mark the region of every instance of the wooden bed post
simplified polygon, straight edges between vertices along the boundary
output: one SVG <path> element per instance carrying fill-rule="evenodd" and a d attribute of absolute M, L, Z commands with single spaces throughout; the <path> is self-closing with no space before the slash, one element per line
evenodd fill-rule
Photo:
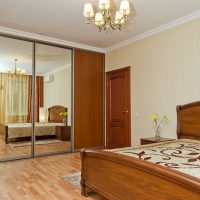
<path fill-rule="evenodd" d="M 85 183 L 85 166 L 86 162 L 85 164 L 86 160 L 84 158 L 84 153 L 85 155 L 86 148 L 82 149 L 81 149 L 80 155 L 81 153 L 81 182 L 80 180 L 81 186 L 81 194 L 86 197 L 87 197 L 89 196 L 87 186 L 86 188 L 84 181 Z"/>
<path fill-rule="evenodd" d="M 81 157 L 81 182 L 80 180 L 81 188 L 81 194 L 86 197 L 87 197 L 92 193 L 93 193 L 91 189 L 90 189 L 85 185 L 86 175 L 86 159 L 84 157 L 86 149 L 87 148 L 83 148 L 80 153 Z"/>
<path fill-rule="evenodd" d="M 180 111 L 181 107 L 179 104 L 176 108 L 177 116 L 177 137 L 179 140 L 180 136 Z"/>
<path fill-rule="evenodd" d="M 5 129 L 5 143 L 8 144 L 8 126 L 6 124 Z"/>

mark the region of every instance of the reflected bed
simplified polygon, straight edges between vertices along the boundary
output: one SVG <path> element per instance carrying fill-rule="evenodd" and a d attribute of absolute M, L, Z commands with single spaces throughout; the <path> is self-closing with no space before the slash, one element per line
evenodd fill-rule
<path fill-rule="evenodd" d="M 35 135 L 38 136 L 56 136 L 56 134 L 60 131 L 59 128 L 64 125 L 63 124 L 62 116 L 60 116 L 61 111 L 62 112 L 66 112 L 68 108 L 59 105 L 55 106 L 48 108 L 48 122 L 44 123 L 35 122 Z M 32 123 L 6 123 L 0 125 L 1 134 L 4 134 L 5 136 L 5 142 L 7 143 L 13 140 L 14 139 L 21 139 L 29 137 L 30 138 L 32 134 Z"/>
<path fill-rule="evenodd" d="M 17 139 L 31 137 L 32 133 L 32 123 L 14 123 L 12 124 L 6 124 L 4 125 L 6 133 L 5 136 L 5 141 L 7 144 L 10 140 L 14 139 Z M 63 123 L 35 123 L 35 135 L 38 136 L 55 136 L 57 127 L 62 126 L 63 126 Z"/>

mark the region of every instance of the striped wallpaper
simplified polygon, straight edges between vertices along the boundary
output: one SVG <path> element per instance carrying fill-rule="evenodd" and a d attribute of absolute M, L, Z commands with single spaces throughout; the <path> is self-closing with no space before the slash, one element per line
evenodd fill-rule
<path fill-rule="evenodd" d="M 132 141 L 132 145 L 134 146 L 139 144 L 139 139 L 143 137 L 149 137 L 154 136 L 154 125 L 148 116 L 152 113 L 157 113 L 161 116 L 165 114 L 168 116 L 169 120 L 161 128 L 161 137 L 176 138 L 176 106 L 178 105 L 200 100 L 200 18 L 194 20 L 165 31 L 156 34 L 118 49 L 116 49 L 106 53 L 106 71 L 109 71 L 127 66 L 131 66 L 131 109 Z"/>

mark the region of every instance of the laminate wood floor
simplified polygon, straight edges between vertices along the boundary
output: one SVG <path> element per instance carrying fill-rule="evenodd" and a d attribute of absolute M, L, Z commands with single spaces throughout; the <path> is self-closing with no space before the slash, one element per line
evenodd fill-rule
<path fill-rule="evenodd" d="M 93 200 L 91 199 L 105 200 L 104 198 L 97 195 L 93 195 L 89 197 L 84 197 L 80 194 L 80 190 L 76 188 L 70 184 L 61 179 L 62 176 L 72 173 L 80 171 L 80 158 L 79 153 L 69 153 L 67 154 L 58 155 L 54 156 L 42 157 L 17 161 L 13 161 L 2 163 L 0 163 L 0 200 L 77 200 L 81 199 Z"/>
<path fill-rule="evenodd" d="M 31 154 L 31 147 L 30 145 L 24 146 L 14 146 L 13 143 L 6 144 L 4 139 L 4 135 L 0 135 L 0 160 L 10 159 L 18 157 L 30 156 Z M 35 151 L 36 155 L 38 155 L 44 153 L 54 153 L 60 151 L 67 151 L 65 150 L 71 151 L 71 142 L 69 141 L 60 141 L 62 142 L 55 143 L 43 144 L 39 144 L 35 146 Z"/>

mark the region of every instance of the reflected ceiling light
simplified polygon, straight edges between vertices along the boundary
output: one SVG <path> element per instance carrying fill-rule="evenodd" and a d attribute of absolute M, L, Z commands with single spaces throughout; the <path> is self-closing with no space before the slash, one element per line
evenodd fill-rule
<path fill-rule="evenodd" d="M 6 73 L 13 76 L 20 75 L 24 75 L 26 73 L 25 70 L 22 69 L 17 67 L 17 65 L 16 67 L 18 59 L 13 60 L 15 61 L 14 70 L 10 68 L 7 69 L 5 73 Z"/>
<path fill-rule="evenodd" d="M 112 14 L 113 10 L 110 7 L 110 1 L 108 0 L 99 0 L 99 2 L 98 6 L 100 10 L 100 12 L 94 13 L 93 6 L 91 3 L 88 3 L 84 4 L 84 9 L 83 14 L 86 19 L 87 24 L 89 24 L 92 22 L 93 22 L 95 26 L 99 29 L 99 31 L 105 30 L 110 27 L 115 30 L 116 29 L 117 29 L 121 30 L 122 26 L 127 20 L 130 13 L 130 8 L 129 1 L 127 0 L 122 0 L 120 6 L 119 10 L 115 12 L 115 19 L 112 19 Z"/>

